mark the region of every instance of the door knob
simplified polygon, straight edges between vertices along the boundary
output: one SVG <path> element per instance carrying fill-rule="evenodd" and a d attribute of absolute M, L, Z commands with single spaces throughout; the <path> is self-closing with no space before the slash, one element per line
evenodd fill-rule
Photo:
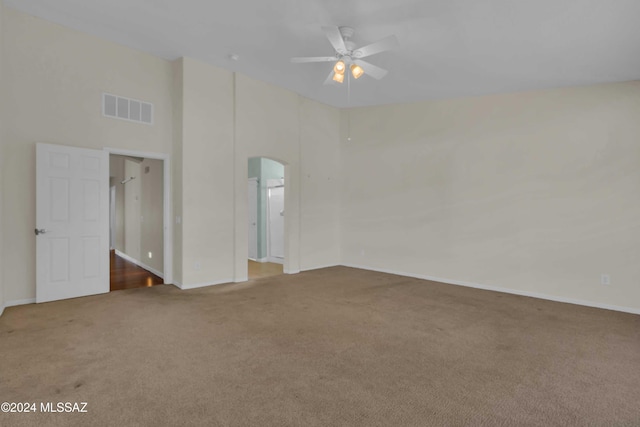
<path fill-rule="evenodd" d="M 37 229 L 37 227 L 34 231 L 36 236 L 40 234 L 44 234 L 48 232 L 48 230 L 44 229 Z"/>

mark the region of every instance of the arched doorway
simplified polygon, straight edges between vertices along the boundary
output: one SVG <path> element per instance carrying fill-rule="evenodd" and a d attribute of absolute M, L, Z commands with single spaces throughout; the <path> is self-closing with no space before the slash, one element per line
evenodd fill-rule
<path fill-rule="evenodd" d="M 247 188 L 248 264 L 247 268 L 249 280 L 283 274 L 283 267 L 285 260 L 285 184 L 285 165 L 280 162 L 264 157 L 253 157 L 248 159 Z"/>

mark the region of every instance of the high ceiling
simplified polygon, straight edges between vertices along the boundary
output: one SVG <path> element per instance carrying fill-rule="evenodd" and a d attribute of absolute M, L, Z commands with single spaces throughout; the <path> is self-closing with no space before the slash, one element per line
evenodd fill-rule
<path fill-rule="evenodd" d="M 187 55 L 286 88 L 318 101 L 340 107 L 384 104 L 631 80 L 640 80 L 640 0 L 241 0 L 4 0 L 5 5 L 48 20 L 171 60 Z M 394 33 L 401 44 L 397 49 L 367 58 L 369 62 L 389 70 L 389 74 L 379 82 L 366 75 L 352 84 L 349 97 L 346 84 L 323 86 L 332 63 L 291 64 L 289 58 L 295 56 L 330 56 L 334 51 L 321 30 L 322 25 L 351 26 L 357 31 L 353 39 L 359 47 Z M 239 55 L 237 62 L 229 58 L 231 54 Z"/>

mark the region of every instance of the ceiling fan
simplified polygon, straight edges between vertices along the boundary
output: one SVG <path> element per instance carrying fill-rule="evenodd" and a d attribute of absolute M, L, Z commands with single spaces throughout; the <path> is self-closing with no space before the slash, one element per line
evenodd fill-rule
<path fill-rule="evenodd" d="M 374 43 L 358 48 L 356 48 L 355 43 L 350 40 L 356 31 L 352 28 L 348 27 L 326 26 L 321 28 L 335 50 L 334 56 L 316 57 L 297 57 L 291 58 L 291 62 L 296 63 L 327 62 L 335 62 L 334 66 L 324 84 L 328 84 L 334 81 L 340 83 L 344 81 L 346 71 L 349 70 L 354 79 L 359 79 L 362 75 L 367 74 L 376 79 L 382 79 L 388 72 L 388 71 L 372 64 L 361 59 L 378 53 L 392 49 L 399 44 L 395 35 L 388 36 Z"/>

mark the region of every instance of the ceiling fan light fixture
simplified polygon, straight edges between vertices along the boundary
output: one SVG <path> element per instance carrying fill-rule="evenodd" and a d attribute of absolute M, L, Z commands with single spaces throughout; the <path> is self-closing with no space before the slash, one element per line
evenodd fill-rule
<path fill-rule="evenodd" d="M 351 72 L 354 78 L 357 79 L 361 77 L 364 73 L 364 72 L 363 68 L 356 64 L 352 64 L 350 68 L 351 68 Z"/>
<path fill-rule="evenodd" d="M 332 62 L 333 66 L 324 81 L 325 85 L 335 82 L 343 83 L 346 76 L 348 83 L 351 78 L 358 79 L 365 74 L 374 79 L 379 80 L 386 76 L 388 71 L 361 59 L 392 49 L 398 45 L 398 41 L 396 35 L 391 35 L 377 41 L 364 46 L 358 47 L 351 39 L 354 33 L 353 29 L 349 27 L 323 26 L 322 29 L 333 48 L 333 56 L 299 57 L 290 58 L 292 63 L 316 63 Z"/>

